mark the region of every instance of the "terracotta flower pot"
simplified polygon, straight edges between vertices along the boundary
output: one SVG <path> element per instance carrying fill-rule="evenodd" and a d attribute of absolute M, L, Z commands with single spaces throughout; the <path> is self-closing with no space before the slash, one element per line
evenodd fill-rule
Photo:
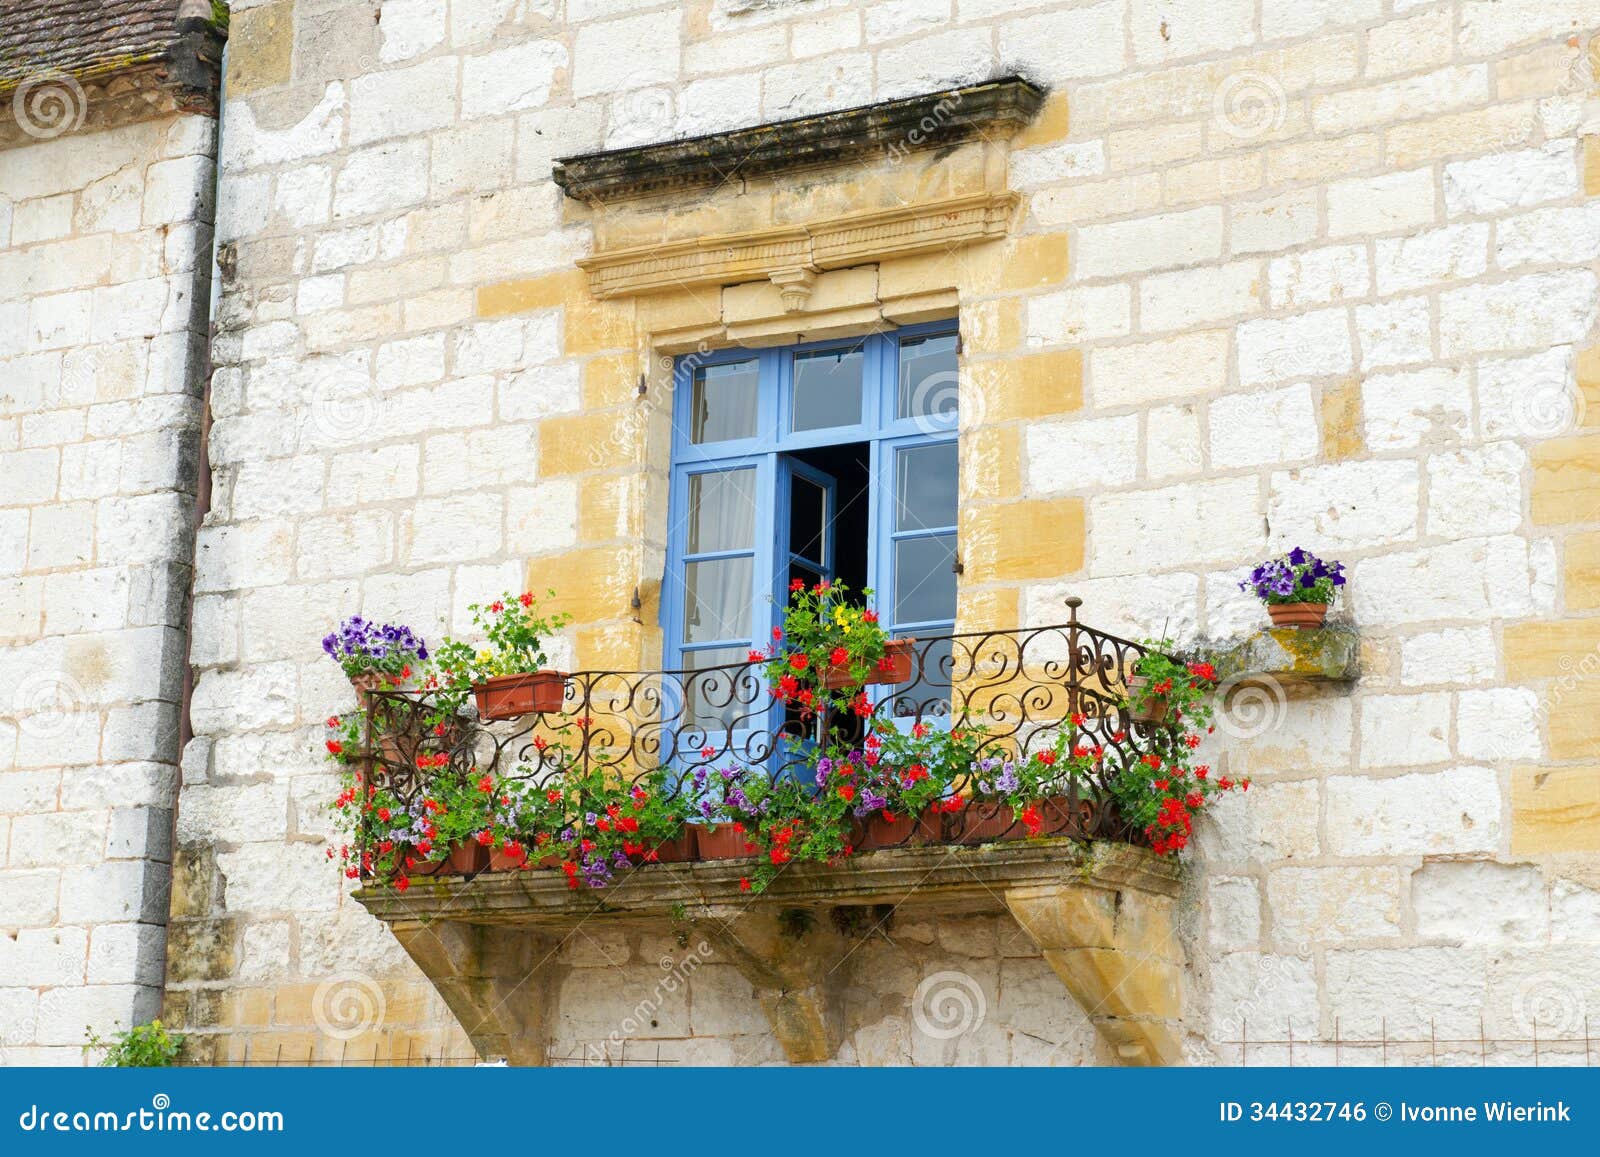
<path fill-rule="evenodd" d="M 873 813 L 864 819 L 856 819 L 852 825 L 852 842 L 856 851 L 868 851 L 877 849 L 903 847 L 915 842 L 922 842 L 923 828 L 920 818 L 900 812 L 889 813 L 893 816 L 892 822 L 886 819 L 882 811 Z"/>
<path fill-rule="evenodd" d="M 376 671 L 369 669 L 348 677 L 350 684 L 364 700 L 367 694 L 382 690 L 387 685 L 387 681 L 383 675 Z"/>
<path fill-rule="evenodd" d="M 649 850 L 654 852 L 654 858 L 639 857 L 641 861 L 647 863 L 664 863 L 693 862 L 697 856 L 697 828 L 692 825 L 685 825 L 678 835 L 671 839 L 659 842 Z"/>
<path fill-rule="evenodd" d="M 1265 607 L 1275 628 L 1319 629 L 1323 626 L 1328 610 L 1328 605 L 1319 603 L 1294 603 L 1290 604 L 1269 604 Z"/>
<path fill-rule="evenodd" d="M 497 676 L 472 686 L 480 718 L 486 721 L 508 719 L 534 713 L 547 714 L 559 711 L 565 694 L 566 673 L 550 670 Z"/>
<path fill-rule="evenodd" d="M 890 639 L 886 644 L 883 659 L 869 672 L 865 684 L 897 684 L 905 682 L 911 678 L 913 666 L 913 653 L 916 639 Z M 823 686 L 830 690 L 837 690 L 857 685 L 848 666 L 830 664 L 823 673 Z"/>
<path fill-rule="evenodd" d="M 1136 692 L 1142 691 L 1149 683 L 1148 677 L 1140 675 L 1129 675 L 1125 681 L 1129 699 L 1128 710 L 1131 719 L 1140 722 L 1159 724 L 1165 720 L 1168 709 L 1168 700 L 1163 696 L 1152 696 L 1145 698 L 1141 705 L 1133 702 Z"/>
<path fill-rule="evenodd" d="M 432 860 L 425 857 L 413 846 L 408 846 L 402 849 L 397 861 L 401 868 L 401 872 L 412 877 L 423 877 L 437 875 L 444 871 L 447 865 L 445 860 Z M 405 867 L 405 862 L 408 857 L 416 861 L 413 867 Z"/>
<path fill-rule="evenodd" d="M 972 802 L 958 815 L 950 837 L 953 842 L 968 844 L 1023 839 L 1029 837 L 1027 827 L 1011 806 L 998 803 Z M 1052 797 L 1037 804 L 1041 821 L 1038 836 L 1078 835 L 1083 834 L 1085 809 L 1081 805 L 1075 807 L 1067 797 Z"/>
<path fill-rule="evenodd" d="M 524 854 L 518 858 L 509 854 L 501 848 L 493 848 L 488 855 L 488 870 L 492 872 L 512 871 L 521 870 L 529 866 L 530 862 L 524 848 Z"/>
<path fill-rule="evenodd" d="M 1007 838 L 1019 838 L 1023 832 L 1008 804 L 975 801 L 967 804 L 950 826 L 947 838 L 953 843 L 972 844 L 992 842 Z"/>
<path fill-rule="evenodd" d="M 473 840 L 465 840 L 452 845 L 443 872 L 451 874 L 475 874 L 487 868 L 489 864 L 489 849 Z"/>
<path fill-rule="evenodd" d="M 745 847 L 750 841 L 750 831 L 737 832 L 731 824 L 698 825 L 694 836 L 698 859 L 702 861 L 746 858 L 755 854 Z"/>

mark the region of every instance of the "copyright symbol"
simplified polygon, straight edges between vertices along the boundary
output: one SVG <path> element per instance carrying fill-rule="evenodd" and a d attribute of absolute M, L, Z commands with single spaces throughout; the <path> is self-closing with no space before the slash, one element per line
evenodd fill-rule
<path fill-rule="evenodd" d="M 1392 1116 L 1392 1107 L 1386 1102 L 1379 1102 L 1374 1109 L 1374 1117 L 1379 1121 L 1388 1121 Z"/>

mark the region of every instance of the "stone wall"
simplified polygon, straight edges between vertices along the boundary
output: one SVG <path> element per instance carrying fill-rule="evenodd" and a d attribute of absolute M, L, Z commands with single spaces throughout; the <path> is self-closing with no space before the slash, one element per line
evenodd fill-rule
<path fill-rule="evenodd" d="M 1256 781 L 1200 833 L 1184 902 L 1191 1060 L 1237 1060 L 1232 1039 L 1477 1032 L 1503 1038 L 1570 1034 L 1600 1001 L 1588 960 L 1600 938 L 1600 772 L 1590 719 L 1600 694 L 1595 359 L 1600 173 L 1589 161 L 1598 3 L 1228 0 L 1027 4 L 964 0 L 539 4 L 509 0 L 235 2 L 219 213 L 223 285 L 212 389 L 217 497 L 196 549 L 194 740 L 185 758 L 169 1005 L 203 1039 L 198 1058 L 265 1050 L 448 1055 L 466 1046 L 431 989 L 324 862 L 330 777 L 318 762 L 322 719 L 352 697 L 314 640 L 351 611 L 463 633 L 465 603 L 521 584 L 554 585 L 576 620 L 561 655 L 577 665 L 656 665 L 667 378 L 659 334 L 750 321 L 737 288 L 596 301 L 575 262 L 629 219 L 564 199 L 550 179 L 551 158 L 922 93 L 1016 71 L 1053 90 L 1042 116 L 1010 144 L 1006 183 L 1022 197 L 1008 235 L 950 260 L 887 260 L 837 283 L 878 309 L 887 293 L 950 292 L 964 332 L 961 621 L 999 627 L 1057 622 L 1070 592 L 1093 624 L 1132 636 L 1229 639 L 1262 617 L 1234 585 L 1245 565 L 1297 543 L 1346 560 L 1354 575 L 1342 617 L 1362 631 L 1362 677 L 1353 688 L 1268 697 L 1261 720 L 1235 712 L 1217 736 L 1216 764 Z M 990 1011 L 1010 1007 L 1006 953 L 946 946 L 958 924 L 872 948 L 887 976 L 850 1045 L 856 1060 L 929 1059 L 907 995 L 938 970 L 975 976 Z M 655 945 L 568 947 L 605 970 L 563 997 L 557 1053 L 603 1039 L 657 982 Z M 679 1059 L 741 1058 L 738 986 L 693 977 L 685 1013 L 638 1030 Z M 1061 999 L 1021 1015 L 1060 1060 L 1088 1060 L 1079 1011 Z M 712 233 L 747 227 L 715 200 L 663 227 Z M 835 214 L 883 196 L 881 175 L 865 170 Z M 1036 1059 L 1014 1040 L 970 1059 Z"/>
<path fill-rule="evenodd" d="M 160 1013 L 184 674 L 209 299 L 215 121 L 176 111 L 170 96 L 128 79 L 86 92 L 62 80 L 56 121 L 30 122 L 21 111 L 0 130 L 0 645 L 0 1052 L 6 1064 L 81 1063 L 86 1024 L 105 1034 Z"/>

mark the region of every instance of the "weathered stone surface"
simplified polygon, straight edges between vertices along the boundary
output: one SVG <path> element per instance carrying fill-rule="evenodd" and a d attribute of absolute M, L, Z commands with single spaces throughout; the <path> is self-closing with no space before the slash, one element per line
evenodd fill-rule
<path fill-rule="evenodd" d="M 1359 633 L 1352 628 L 1330 627 L 1317 630 L 1278 628 L 1268 629 L 1219 648 L 1215 664 L 1219 679 L 1223 681 L 1255 675 L 1266 676 L 1284 684 L 1336 682 L 1352 682 L 1359 673 Z"/>

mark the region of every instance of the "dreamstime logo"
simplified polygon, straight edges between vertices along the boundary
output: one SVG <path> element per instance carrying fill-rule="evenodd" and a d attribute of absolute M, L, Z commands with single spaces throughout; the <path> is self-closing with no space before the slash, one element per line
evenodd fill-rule
<path fill-rule="evenodd" d="M 70 75 L 55 69 L 47 69 L 24 78 L 14 91 L 12 102 L 13 113 L 20 127 L 29 135 L 42 140 L 54 139 L 82 127 L 87 111 L 87 99 L 83 89 Z"/>
<path fill-rule="evenodd" d="M 1268 674 L 1247 676 L 1234 676 L 1222 682 L 1216 690 L 1216 726 L 1230 737 L 1243 740 L 1254 739 L 1276 728 L 1284 719 L 1287 709 L 1287 697 L 1281 684 Z"/>
<path fill-rule="evenodd" d="M 35 737 L 48 739 L 59 735 L 70 727 L 87 698 L 82 686 L 64 672 L 37 672 L 21 680 L 14 688 L 11 700 L 12 710 L 22 731 Z"/>
<path fill-rule="evenodd" d="M 615 1049 L 618 1056 L 626 1039 L 639 1033 L 646 1025 L 655 1026 L 666 997 L 687 986 L 691 978 L 701 965 L 712 957 L 714 951 L 710 943 L 701 939 L 681 960 L 668 956 L 659 957 L 658 965 L 663 975 L 656 981 L 649 995 L 641 999 L 604 1041 L 591 1042 L 585 1046 L 586 1057 L 592 1062 L 609 1063 Z"/>
<path fill-rule="evenodd" d="M 1515 395 L 1512 405 L 1514 427 L 1524 436 L 1539 438 L 1553 437 L 1581 427 L 1585 421 L 1586 404 L 1582 393 L 1565 373 L 1545 373 L 1539 375 Z"/>
<path fill-rule="evenodd" d="M 1586 1019 L 1585 1002 L 1577 986 L 1570 977 L 1554 971 L 1543 971 L 1532 975 L 1523 981 L 1513 996 L 1512 1014 L 1520 1030 L 1532 1036 L 1561 1036 L 1575 1033 L 1583 1027 Z"/>
<path fill-rule="evenodd" d="M 310 400 L 310 423 L 319 444 L 342 445 L 362 439 L 378 425 L 383 403 L 377 387 L 365 376 L 352 371 L 334 373 L 319 380 L 313 388 Z"/>
<path fill-rule="evenodd" d="M 646 141 L 660 139 L 670 134 L 673 124 L 674 110 L 671 92 L 664 88 L 647 88 L 632 91 L 620 98 L 612 107 L 611 129 L 608 135 L 608 144 L 612 147 L 624 147 Z"/>
<path fill-rule="evenodd" d="M 961 413 L 960 405 L 962 393 L 960 375 L 956 370 L 925 375 L 910 392 L 908 412 L 913 415 L 918 429 L 926 433 L 947 429 L 956 422 Z M 965 425 L 974 427 L 982 424 L 983 410 L 981 399 L 969 399 Z"/>
<path fill-rule="evenodd" d="M 983 1024 L 987 1011 L 987 1003 L 982 988 L 972 976 L 958 971 L 941 971 L 928 976 L 919 984 L 912 997 L 914 1024 L 924 1034 L 935 1039 L 951 1039 L 977 1029 Z"/>
<path fill-rule="evenodd" d="M 1227 134 L 1242 140 L 1254 139 L 1282 129 L 1287 111 L 1287 96 L 1277 80 L 1263 72 L 1243 71 L 1231 74 L 1223 80 L 1215 92 L 1213 106 L 1215 123 Z"/>
<path fill-rule="evenodd" d="M 352 972 L 336 975 L 319 984 L 313 996 L 312 1013 L 317 1028 L 324 1035 L 336 1040 L 347 1041 L 375 1028 L 382 1022 L 387 1007 L 382 988 L 368 975 Z"/>

